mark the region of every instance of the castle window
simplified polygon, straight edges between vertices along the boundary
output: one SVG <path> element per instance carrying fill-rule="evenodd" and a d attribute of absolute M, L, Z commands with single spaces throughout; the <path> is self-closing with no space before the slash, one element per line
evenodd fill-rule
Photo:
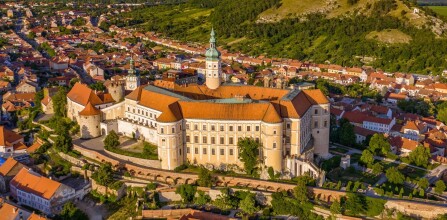
<path fill-rule="evenodd" d="M 222 124 L 220 127 L 220 131 L 224 131 L 224 126 Z M 231 130 L 231 125 L 230 127 L 230 132 Z"/>
<path fill-rule="evenodd" d="M 233 137 L 230 137 L 229 140 L 229 144 L 231 145 L 235 144 L 233 143 L 234 141 Z"/>
<path fill-rule="evenodd" d="M 215 144 L 215 137 L 211 137 L 211 144 Z"/>
<path fill-rule="evenodd" d="M 202 143 L 206 144 L 207 142 L 207 138 L 208 137 L 204 136 L 202 138 Z"/>
<path fill-rule="evenodd" d="M 259 131 L 259 126 L 256 126 L 255 129 L 257 131 Z"/>
<path fill-rule="evenodd" d="M 189 143 L 190 141 L 190 136 L 188 134 L 186 137 L 186 142 Z"/>
<path fill-rule="evenodd" d="M 229 126 L 229 131 L 233 131 L 233 126 Z"/>
<path fill-rule="evenodd" d="M 238 126 L 238 131 L 242 131 L 242 126 Z"/>
<path fill-rule="evenodd" d="M 225 137 L 220 137 L 220 144 L 223 145 L 225 143 L 224 138 Z"/>
<path fill-rule="evenodd" d="M 197 146 L 195 149 L 195 152 L 193 153 L 198 154 L 199 153 L 198 150 Z"/>
<path fill-rule="evenodd" d="M 247 126 L 246 129 L 248 132 L 251 131 L 251 126 Z"/>
<path fill-rule="evenodd" d="M 291 138 L 289 137 L 285 137 L 285 142 L 286 144 L 290 144 L 291 140 Z"/>
<path fill-rule="evenodd" d="M 324 127 L 327 128 L 328 124 L 328 122 L 326 121 L 324 121 Z"/>
<path fill-rule="evenodd" d="M 164 134 L 164 128 L 161 128 L 160 133 L 163 134 Z"/>
<path fill-rule="evenodd" d="M 276 136 L 277 133 L 275 129 L 273 132 L 273 134 L 275 134 Z"/>
<path fill-rule="evenodd" d="M 207 126 L 205 125 L 203 125 L 202 128 L 203 131 L 206 131 L 207 130 Z"/>
<path fill-rule="evenodd" d="M 214 154 L 215 156 L 215 149 L 213 147 L 211 152 L 213 156 Z"/>
<path fill-rule="evenodd" d="M 199 137 L 198 136 L 194 136 L 194 143 L 199 143 Z"/>
<path fill-rule="evenodd" d="M 211 131 L 215 131 L 215 126 L 213 125 L 211 125 Z"/>
<path fill-rule="evenodd" d="M 146 110 L 145 115 L 148 116 L 148 112 Z"/>
<path fill-rule="evenodd" d="M 315 109 L 315 110 L 314 114 L 318 114 L 318 109 Z"/>
<path fill-rule="evenodd" d="M 172 127 L 172 133 L 175 133 L 175 129 L 176 128 Z"/>
<path fill-rule="evenodd" d="M 229 150 L 229 155 L 233 155 L 234 154 L 234 150 L 232 149 Z"/>
<path fill-rule="evenodd" d="M 140 114 L 140 109 L 138 109 L 138 114 Z"/>
<path fill-rule="evenodd" d="M 186 129 L 189 130 L 190 128 L 190 126 L 188 122 L 186 125 Z"/>
<path fill-rule="evenodd" d="M 179 149 L 179 155 L 182 155 L 182 151 L 183 150 Z"/>
<path fill-rule="evenodd" d="M 166 140 L 164 139 L 162 139 L 162 146 L 165 146 L 166 142 Z"/>
<path fill-rule="evenodd" d="M 287 123 L 286 126 L 287 129 L 290 129 L 291 127 L 290 123 Z"/>
<path fill-rule="evenodd" d="M 203 154 L 206 155 L 207 153 L 207 149 L 205 148 L 203 148 Z"/>
<path fill-rule="evenodd" d="M 128 111 L 130 111 L 130 107 L 128 107 Z"/>
<path fill-rule="evenodd" d="M 224 149 L 220 149 L 220 155 L 224 155 Z"/>
<path fill-rule="evenodd" d="M 273 143 L 273 148 L 276 148 L 276 143 L 277 142 Z"/>
<path fill-rule="evenodd" d="M 260 140 L 259 141 L 259 137 L 256 137 L 255 140 L 258 144 Z"/>
<path fill-rule="evenodd" d="M 187 154 L 190 154 L 190 147 L 187 147 Z"/>
<path fill-rule="evenodd" d="M 198 130 L 198 125 L 196 123 L 194 126 L 194 130 Z"/>

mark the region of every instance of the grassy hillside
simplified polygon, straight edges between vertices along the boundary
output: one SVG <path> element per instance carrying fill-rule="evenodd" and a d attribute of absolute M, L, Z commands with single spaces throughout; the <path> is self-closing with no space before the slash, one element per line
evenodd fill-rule
<path fill-rule="evenodd" d="M 441 21 L 431 16 L 423 10 L 419 15 L 412 12 L 414 5 L 406 0 L 360 0 L 352 6 L 347 4 L 347 0 L 331 0 L 332 4 L 327 0 L 237 0 L 192 0 L 192 2 L 175 6 L 160 6 L 138 9 L 130 13 L 120 15 L 114 22 L 118 23 L 123 20 L 131 20 L 135 27 L 144 31 L 154 31 L 167 37 L 186 42 L 197 42 L 206 43 L 212 26 L 217 31 L 219 45 L 233 51 L 241 51 L 249 55 L 265 55 L 271 57 L 281 57 L 305 60 L 321 63 L 328 61 L 347 66 L 371 65 L 389 71 L 396 71 L 422 73 L 438 73 L 447 68 L 447 39 L 442 31 L 447 29 Z M 315 2 L 324 3 L 320 8 Z M 278 15 L 285 16 L 279 19 Z"/>
<path fill-rule="evenodd" d="M 447 16 L 447 6 L 429 6 L 427 7 L 434 11 L 440 15 L 445 16 Z"/>

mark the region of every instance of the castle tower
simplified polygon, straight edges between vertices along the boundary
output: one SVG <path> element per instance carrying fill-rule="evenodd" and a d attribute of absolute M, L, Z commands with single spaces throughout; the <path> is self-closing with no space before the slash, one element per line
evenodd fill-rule
<path fill-rule="evenodd" d="M 101 135 L 100 128 L 101 115 L 101 111 L 96 108 L 89 102 L 88 102 L 84 109 L 80 112 L 79 113 L 79 121 L 81 138 L 84 139 L 88 139 L 98 137 Z"/>
<path fill-rule="evenodd" d="M 126 80 L 125 90 L 133 91 L 135 89 L 139 86 L 140 86 L 140 79 L 138 75 L 137 76 L 136 71 L 134 68 L 134 61 L 132 57 L 131 56 L 130 63 L 130 67 L 128 71 L 128 76 L 127 74 L 125 82 Z M 118 101 L 117 99 L 116 101 Z"/>
<path fill-rule="evenodd" d="M 205 74 L 206 80 L 206 86 L 210 89 L 216 89 L 220 86 L 221 82 L 222 73 L 221 66 L 221 62 L 220 58 L 221 54 L 216 48 L 216 41 L 214 29 L 212 29 L 210 36 L 210 48 L 208 48 L 205 55 L 206 57 L 206 70 Z"/>
<path fill-rule="evenodd" d="M 123 83 L 116 81 L 118 82 L 113 82 L 111 81 L 107 86 L 107 90 L 110 95 L 111 93 L 112 98 L 117 102 L 119 102 L 122 100 L 124 100 L 125 92 L 125 86 Z"/>

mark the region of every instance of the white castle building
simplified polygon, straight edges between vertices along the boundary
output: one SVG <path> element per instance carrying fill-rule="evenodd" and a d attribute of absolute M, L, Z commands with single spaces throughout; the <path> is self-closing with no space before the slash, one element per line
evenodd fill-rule
<path fill-rule="evenodd" d="M 214 31 L 211 31 L 210 47 L 206 52 L 206 85 L 188 84 L 166 88 L 163 81 L 155 81 L 153 85 L 140 86 L 138 76 L 133 75 L 133 68 L 126 80 L 126 88 L 128 82 L 139 82 L 132 84 L 138 87 L 123 98 L 124 83 L 108 83 L 108 93 L 96 93 L 85 85 L 77 83 L 67 95 L 68 116 L 80 124 L 82 138 L 94 138 L 114 130 L 119 134 L 144 140 L 157 145 L 161 169 L 172 170 L 178 166 L 187 162 L 209 166 L 220 170 L 234 165 L 243 167 L 239 159 L 237 143 L 240 138 L 251 137 L 261 143 L 260 156 L 264 167 L 271 167 L 278 172 L 288 173 L 292 176 L 302 175 L 306 171 L 316 176 L 320 171 L 313 163 L 315 157 L 328 157 L 329 141 L 330 103 L 320 90 L 293 90 L 229 84 L 221 84 L 222 74 L 220 53 L 217 49 Z"/>

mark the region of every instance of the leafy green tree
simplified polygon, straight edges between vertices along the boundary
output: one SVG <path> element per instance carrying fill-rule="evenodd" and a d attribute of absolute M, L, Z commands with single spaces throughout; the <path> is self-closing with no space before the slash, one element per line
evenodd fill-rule
<path fill-rule="evenodd" d="M 108 186 L 110 185 L 114 182 L 113 175 L 112 165 L 109 163 L 103 163 L 92 175 L 92 179 L 93 179 L 99 184 L 103 186 Z"/>
<path fill-rule="evenodd" d="M 59 215 L 57 215 L 56 219 L 60 219 L 62 220 L 66 219 L 75 220 L 87 220 L 89 219 L 87 215 L 75 206 L 73 202 L 68 202 L 63 206 L 62 210 Z"/>
<path fill-rule="evenodd" d="M 372 172 L 376 175 L 377 175 L 383 172 L 383 166 L 378 162 L 376 163 L 372 166 Z"/>
<path fill-rule="evenodd" d="M 437 113 L 436 118 L 446 124 L 447 122 L 447 108 L 441 108 L 443 109 L 439 109 Z"/>
<path fill-rule="evenodd" d="M 256 168 L 258 163 L 259 143 L 255 140 L 252 138 L 243 138 L 238 141 L 239 159 L 243 162 L 246 173 L 250 175 L 256 175 Z"/>
<path fill-rule="evenodd" d="M 391 149 L 391 146 L 389 142 L 387 141 L 386 137 L 382 134 L 377 133 L 372 136 L 369 143 L 369 150 L 375 155 L 381 154 L 383 155 L 387 155 L 388 151 L 389 153 Z"/>
<path fill-rule="evenodd" d="M 414 164 L 417 166 L 427 167 L 431 156 L 430 151 L 430 149 L 423 146 L 417 146 L 415 150 L 411 151 L 409 155 L 409 160 Z"/>
<path fill-rule="evenodd" d="M 372 152 L 370 150 L 366 149 L 362 152 L 361 158 L 360 156 L 360 161 L 364 164 L 368 166 L 370 166 L 374 161 L 374 156 Z"/>
<path fill-rule="evenodd" d="M 381 214 L 385 208 L 385 206 L 386 200 L 375 198 L 370 197 L 366 197 L 366 212 L 367 216 L 373 217 Z"/>
<path fill-rule="evenodd" d="M 303 181 L 298 181 L 298 183 L 296 187 L 294 189 L 294 195 L 298 202 L 299 201 L 301 203 L 308 202 L 309 200 L 309 192 L 305 182 Z"/>
<path fill-rule="evenodd" d="M 54 148 L 65 153 L 67 153 L 72 150 L 73 145 L 72 143 L 72 139 L 69 133 L 69 127 L 70 125 L 65 121 L 67 120 L 60 119 L 62 120 L 57 120 L 55 131 L 57 135 L 55 139 L 53 144 Z"/>
<path fill-rule="evenodd" d="M 59 87 L 58 91 L 56 93 L 52 98 L 54 111 L 54 116 L 57 117 L 66 117 L 66 109 L 67 99 L 66 97 L 67 93 L 65 88 L 63 87 Z"/>
<path fill-rule="evenodd" d="M 391 167 L 386 170 L 386 176 L 389 182 L 393 183 L 394 184 L 403 184 L 405 180 L 405 176 L 401 173 L 400 172 L 396 167 Z"/>
<path fill-rule="evenodd" d="M 214 178 L 209 170 L 205 168 L 201 167 L 199 173 L 197 183 L 199 186 L 206 187 L 212 187 L 214 183 Z"/>
<path fill-rule="evenodd" d="M 439 194 L 442 194 L 446 189 L 446 185 L 443 180 L 438 180 L 435 184 L 435 192 Z"/>
<path fill-rule="evenodd" d="M 365 200 L 364 196 L 356 193 L 347 193 L 347 198 L 345 204 L 345 208 L 350 214 L 358 216 L 356 215 L 358 215 L 365 212 Z"/>
<path fill-rule="evenodd" d="M 428 179 L 424 178 L 422 178 L 418 181 L 418 185 L 421 189 L 425 189 L 429 187 L 429 183 Z"/>
<path fill-rule="evenodd" d="M 335 201 L 331 204 L 330 209 L 331 213 L 334 214 L 340 214 L 342 213 L 342 209 L 341 205 L 339 201 Z"/>
<path fill-rule="evenodd" d="M 32 31 L 30 31 L 27 36 L 29 39 L 34 39 L 36 37 L 36 33 Z"/>
<path fill-rule="evenodd" d="M 106 149 L 110 149 L 118 147 L 120 145 L 119 138 L 119 137 L 114 130 L 111 130 L 106 136 L 103 142 L 104 144 L 104 148 Z"/>
<path fill-rule="evenodd" d="M 249 194 L 245 196 L 245 198 L 241 200 L 239 206 L 243 213 L 250 216 L 252 215 L 260 209 L 256 206 L 256 203 L 255 196 L 253 193 L 249 193 Z"/>
<path fill-rule="evenodd" d="M 176 190 L 175 193 L 180 195 L 184 203 L 190 203 L 194 200 L 196 192 L 197 192 L 197 187 L 192 185 L 186 184 L 182 184 L 184 185 L 179 185 Z"/>
<path fill-rule="evenodd" d="M 209 195 L 205 194 L 205 192 L 198 190 L 197 192 L 197 196 L 194 200 L 195 204 L 200 205 L 204 205 L 208 204 L 211 200 L 211 197 Z"/>
<path fill-rule="evenodd" d="M 238 203 L 238 201 L 234 199 L 230 193 L 230 189 L 229 188 L 225 188 L 221 190 L 221 194 L 217 196 L 217 197 L 213 202 L 212 204 L 222 210 L 229 210 L 237 207 Z"/>
<path fill-rule="evenodd" d="M 356 138 L 354 130 L 354 125 L 353 125 L 349 123 L 343 123 L 341 126 L 339 133 L 340 135 L 339 140 L 340 138 L 340 144 L 347 146 L 352 146 L 355 142 Z"/>

